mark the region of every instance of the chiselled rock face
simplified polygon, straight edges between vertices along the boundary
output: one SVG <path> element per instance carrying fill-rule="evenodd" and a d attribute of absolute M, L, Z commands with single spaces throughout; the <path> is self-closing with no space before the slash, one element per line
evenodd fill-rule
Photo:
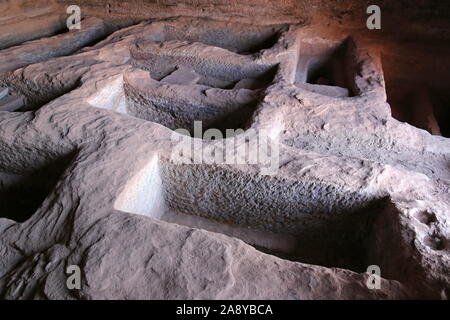
<path fill-rule="evenodd" d="M 147 16 L 128 21 L 124 13 L 109 4 L 104 13 L 88 1 L 78 1 L 87 8 L 80 29 L 65 30 L 66 6 L 47 1 L 26 11 L 26 0 L 23 6 L 9 6 L 10 18 L 0 20 L 0 269 L 0 297 L 6 299 L 384 299 L 447 298 L 450 293 L 450 181 L 449 84 L 445 69 L 450 63 L 447 47 L 427 52 L 420 43 L 404 45 L 399 40 L 368 35 L 358 29 L 326 28 L 317 22 L 280 13 L 273 3 L 265 8 L 275 16 L 259 22 L 235 18 L 233 10 L 208 18 L 200 16 L 187 18 L 167 11 L 166 16 L 153 16 L 152 6 L 143 10 Z M 69 288 L 67 269 L 81 271 L 81 287 Z"/>

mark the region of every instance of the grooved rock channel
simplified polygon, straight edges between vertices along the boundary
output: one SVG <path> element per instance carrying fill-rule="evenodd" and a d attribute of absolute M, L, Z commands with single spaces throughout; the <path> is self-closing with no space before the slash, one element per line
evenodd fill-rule
<path fill-rule="evenodd" d="M 448 137 L 448 87 L 422 85 L 418 75 L 406 76 L 407 65 L 399 57 L 405 48 L 365 39 L 360 33 L 326 32 L 313 24 L 285 17 L 277 23 L 254 23 L 197 17 L 160 18 L 147 21 L 112 25 L 110 12 L 83 17 L 81 30 L 66 30 L 53 1 L 43 1 L 49 6 L 27 12 L 30 23 L 35 23 L 39 30 L 19 29 L 15 38 L 7 32 L 19 21 L 0 20 L 3 30 L 0 57 L 0 298 L 8 299 L 446 299 L 450 293 L 450 141 Z M 277 162 L 226 163 L 195 161 L 208 150 L 216 153 L 233 140 L 232 156 L 243 150 L 246 156 L 252 156 L 251 145 L 255 133 L 262 134 Z M 82 272 L 81 290 L 69 290 L 66 285 L 66 267 L 77 264 Z M 382 270 L 379 289 L 368 287 L 368 267 L 375 265 Z M 431 62 L 419 55 L 411 57 L 429 67 Z M 197 122 L 201 121 L 200 137 L 194 137 Z M 404 104 L 413 110 L 409 119 Z M 221 139 L 230 129 L 235 135 Z M 186 160 L 179 163 L 174 153 Z"/>

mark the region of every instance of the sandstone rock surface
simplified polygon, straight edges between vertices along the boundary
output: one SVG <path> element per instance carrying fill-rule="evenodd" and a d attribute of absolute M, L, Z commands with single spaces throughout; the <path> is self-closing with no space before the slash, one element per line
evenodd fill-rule
<path fill-rule="evenodd" d="M 86 17 L 82 30 L 12 45 L 0 51 L 0 83 L 3 87 L 0 109 L 0 295 L 5 299 L 388 299 L 447 298 L 450 293 L 450 140 L 394 119 L 387 98 L 382 56 L 378 47 L 358 35 L 327 33 L 304 23 L 248 24 L 199 17 L 156 20 L 119 29 L 103 39 L 109 27 L 100 18 Z M 279 148 L 279 165 L 273 174 L 264 174 L 263 164 L 179 164 L 172 159 L 175 146 L 173 129 L 183 128 L 192 133 L 195 120 L 202 120 L 204 128 L 245 129 L 235 140 L 238 146 L 246 146 L 253 130 L 266 133 L 269 143 Z M 81 267 L 82 283 L 81 290 L 68 290 L 65 269 L 72 264 Z M 209 148 L 220 148 L 224 140 L 181 138 L 188 145 L 196 141 L 194 153 Z M 369 265 L 380 266 L 382 279 L 379 290 L 367 287 Z M 20 107 L 3 111 L 2 100 L 11 96 L 23 102 Z"/>

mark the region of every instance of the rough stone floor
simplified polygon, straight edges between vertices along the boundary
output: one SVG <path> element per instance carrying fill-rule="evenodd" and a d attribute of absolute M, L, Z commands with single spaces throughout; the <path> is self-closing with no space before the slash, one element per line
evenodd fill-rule
<path fill-rule="evenodd" d="M 444 298 L 450 294 L 450 139 L 443 137 L 438 119 L 429 117 L 422 130 L 392 117 L 387 95 L 382 58 L 378 50 L 357 38 L 322 37 L 303 25 L 256 26 L 220 21 L 182 18 L 142 23 L 108 34 L 100 18 L 86 17 L 80 30 L 69 31 L 2 48 L 0 55 L 0 295 L 4 299 L 178 299 L 377 299 Z M 171 157 L 178 147 L 194 145 L 193 154 L 221 147 L 226 139 L 193 138 L 173 132 L 181 128 L 193 134 L 195 121 L 202 121 L 203 129 L 245 129 L 233 138 L 238 149 L 252 142 L 249 132 L 263 132 L 273 150 L 278 150 L 277 170 L 267 175 L 268 163 L 179 163 Z M 82 283 L 80 291 L 66 288 L 66 268 L 72 264 L 81 267 Z M 369 288 L 367 267 L 379 266 L 382 279 L 379 289 Z"/>

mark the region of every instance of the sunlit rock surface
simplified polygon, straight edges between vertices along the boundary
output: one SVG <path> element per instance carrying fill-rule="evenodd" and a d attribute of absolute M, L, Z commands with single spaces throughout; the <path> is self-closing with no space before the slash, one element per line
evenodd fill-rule
<path fill-rule="evenodd" d="M 437 39 L 448 37 L 444 15 L 427 29 L 412 6 L 405 9 L 403 19 L 414 18 L 416 29 L 400 26 L 397 35 L 365 30 L 365 1 L 350 1 L 334 7 L 322 1 L 254 1 L 258 6 L 236 2 L 226 6 L 206 1 L 202 4 L 182 0 L 171 6 L 163 2 L 75 1 L 84 12 L 80 30 L 66 30 L 66 1 L 6 1 L 1 7 L 5 15 L 0 22 L 0 297 L 6 299 L 387 299 L 448 298 L 450 279 L 450 195 L 449 82 L 449 48 Z M 194 158 L 204 150 L 219 148 L 228 139 L 195 139 L 173 132 L 179 128 L 195 134 L 195 121 L 202 121 L 202 135 L 208 128 L 243 130 L 233 138 L 237 150 L 253 142 L 251 132 L 264 132 L 270 146 L 279 152 L 275 163 L 177 163 L 173 157 L 182 143 Z M 78 265 L 82 274 L 81 289 L 71 291 L 66 285 L 66 267 Z M 378 290 L 368 286 L 368 266 L 379 266 L 382 278 Z M 392 19 L 402 19 L 397 7 L 391 4 L 387 9 L 386 30 L 392 29 Z M 422 39 L 434 39 L 427 46 Z"/>

